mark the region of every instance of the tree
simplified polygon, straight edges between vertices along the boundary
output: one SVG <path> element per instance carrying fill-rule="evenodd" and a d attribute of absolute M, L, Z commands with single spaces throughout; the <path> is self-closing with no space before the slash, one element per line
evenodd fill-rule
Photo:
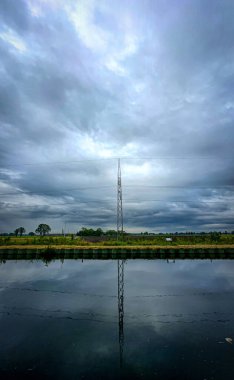
<path fill-rule="evenodd" d="M 19 233 L 21 237 L 22 235 L 22 234 L 26 232 L 25 228 L 23 227 L 19 227 Z"/>
<path fill-rule="evenodd" d="M 35 231 L 35 232 L 41 234 L 39 235 L 43 236 L 51 231 L 51 229 L 49 225 L 45 224 L 39 224 L 39 225 Z"/>
<path fill-rule="evenodd" d="M 18 236 L 18 233 L 21 237 L 22 235 L 22 234 L 26 232 L 25 228 L 24 227 L 20 227 L 18 228 L 14 231 L 16 236 Z"/>
<path fill-rule="evenodd" d="M 95 236 L 102 236 L 104 234 L 102 229 L 101 228 L 97 228 L 97 230 L 95 232 Z"/>
<path fill-rule="evenodd" d="M 80 231 L 77 232 L 77 235 L 82 236 L 102 236 L 104 233 L 102 229 L 100 228 L 98 228 L 95 230 L 91 228 L 82 227 Z"/>
<path fill-rule="evenodd" d="M 221 237 L 221 233 L 219 232 L 213 231 L 215 232 L 211 232 L 210 234 L 210 238 L 212 242 L 216 242 L 216 243 L 220 241 Z"/>
<path fill-rule="evenodd" d="M 28 235 L 30 236 L 34 236 L 36 234 L 33 232 L 29 232 Z"/>
<path fill-rule="evenodd" d="M 107 230 L 105 234 L 108 236 L 116 236 L 116 232 L 117 234 L 116 230 Z"/>

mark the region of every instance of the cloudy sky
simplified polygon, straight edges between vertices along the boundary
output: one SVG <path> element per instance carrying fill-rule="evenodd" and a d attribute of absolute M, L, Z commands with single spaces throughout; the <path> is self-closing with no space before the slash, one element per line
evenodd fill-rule
<path fill-rule="evenodd" d="M 128 231 L 185 231 L 234 230 L 233 210 L 234 204 L 233 146 L 234 142 L 234 2 L 229 0 L 40 0 L 0 0 L 0 191 L 1 197 L 0 232 L 9 232 L 22 225 L 28 232 L 35 229 L 39 223 L 49 223 L 54 233 L 65 227 L 67 232 L 77 231 L 81 226 L 116 228 L 116 195 L 117 157 L 121 157 L 124 217 L 124 229 Z"/>

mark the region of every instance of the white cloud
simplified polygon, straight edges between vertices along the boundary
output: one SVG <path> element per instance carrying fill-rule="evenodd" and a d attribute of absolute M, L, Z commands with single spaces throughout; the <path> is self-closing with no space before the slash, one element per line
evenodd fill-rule
<path fill-rule="evenodd" d="M 27 4 L 32 16 L 35 17 L 39 17 L 44 15 L 44 10 L 48 9 L 51 11 L 62 8 L 63 4 L 63 0 L 27 0 Z"/>
<path fill-rule="evenodd" d="M 123 48 L 116 49 L 110 56 L 107 56 L 106 62 L 105 66 L 111 71 L 118 75 L 124 75 L 128 72 L 124 66 L 124 62 L 127 58 L 136 53 L 136 52 L 138 48 L 136 37 L 132 36 L 134 35 L 127 34 L 124 39 L 124 44 Z"/>
<path fill-rule="evenodd" d="M 96 52 L 101 52 L 106 51 L 109 44 L 110 37 L 109 33 L 102 28 L 95 24 L 94 17 L 96 5 L 97 3 L 93 0 L 81 0 L 71 7 L 70 5 L 66 5 L 66 10 L 69 18 L 75 27 L 78 34 L 80 38 L 86 47 Z"/>
<path fill-rule="evenodd" d="M 121 147 L 117 144 L 109 142 L 104 142 L 100 141 L 101 137 L 98 139 L 87 134 L 85 135 L 80 135 L 77 139 L 77 145 L 81 148 L 83 155 L 89 157 L 102 158 L 125 157 L 130 157 L 133 155 L 137 155 L 138 148 L 135 143 L 128 143 Z"/>
<path fill-rule="evenodd" d="M 124 63 L 126 59 L 136 53 L 138 46 L 137 37 L 131 32 L 131 23 L 129 22 L 124 24 L 124 28 L 116 35 L 115 31 L 108 30 L 105 26 L 101 27 L 95 20 L 96 12 L 100 10 L 106 12 L 107 10 L 103 7 L 103 3 L 98 3 L 93 0 L 79 1 L 75 6 L 66 5 L 66 11 L 70 20 L 74 26 L 83 44 L 95 54 L 99 60 L 99 64 L 104 66 L 110 71 L 117 75 L 123 76 L 127 74 L 127 71 Z M 114 15 L 113 18 L 114 23 Z"/>
<path fill-rule="evenodd" d="M 146 162 L 140 163 L 137 165 L 136 165 L 133 160 L 133 163 L 127 164 L 129 163 L 125 163 L 124 168 L 124 176 L 129 179 L 141 178 L 142 181 L 143 177 L 145 179 L 150 177 L 150 173 L 152 176 L 152 169 L 153 169 L 150 162 Z"/>
<path fill-rule="evenodd" d="M 4 32 L 0 34 L 0 38 L 12 46 L 19 52 L 21 53 L 25 53 L 27 49 L 26 43 L 14 32 L 11 30 L 6 31 L 8 32 Z"/>

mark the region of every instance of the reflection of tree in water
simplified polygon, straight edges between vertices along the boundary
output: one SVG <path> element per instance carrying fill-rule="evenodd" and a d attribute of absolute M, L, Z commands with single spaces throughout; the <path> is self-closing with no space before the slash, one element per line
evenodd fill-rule
<path fill-rule="evenodd" d="M 55 261 L 56 257 L 56 250 L 48 247 L 48 248 L 41 252 L 40 253 L 40 258 L 48 267 L 48 264 L 52 262 L 53 261 Z"/>

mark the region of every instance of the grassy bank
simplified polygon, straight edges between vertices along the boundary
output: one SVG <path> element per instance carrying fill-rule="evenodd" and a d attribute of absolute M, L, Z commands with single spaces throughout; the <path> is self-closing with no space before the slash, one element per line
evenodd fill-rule
<path fill-rule="evenodd" d="M 115 239 L 110 239 L 102 241 L 94 241 L 92 242 L 85 240 L 85 238 L 70 236 L 62 237 L 64 236 L 46 236 L 42 237 L 38 236 L 28 236 L 16 237 L 14 236 L 0 237 L 0 246 L 4 247 L 21 246 L 35 246 L 35 247 L 39 246 L 82 247 L 105 247 L 122 246 L 120 247 L 147 246 L 169 247 L 192 246 L 206 247 L 217 246 L 230 246 L 234 245 L 234 235 L 223 234 L 218 236 L 217 240 L 214 240 L 214 236 L 210 235 L 198 236 L 195 235 L 191 236 L 173 236 L 172 242 L 167 242 L 164 236 L 159 235 L 148 238 L 141 236 L 136 238 L 132 236 L 125 236 L 120 242 Z"/>

